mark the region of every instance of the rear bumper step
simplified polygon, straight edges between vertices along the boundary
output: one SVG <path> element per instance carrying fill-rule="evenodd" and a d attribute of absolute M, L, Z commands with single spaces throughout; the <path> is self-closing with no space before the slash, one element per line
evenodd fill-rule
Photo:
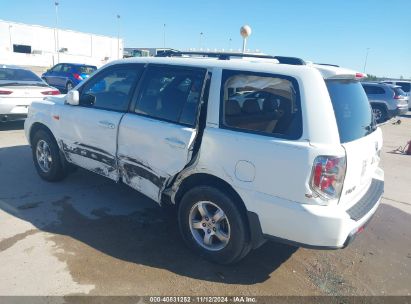
<path fill-rule="evenodd" d="M 377 179 L 373 179 L 370 186 L 368 190 L 362 198 L 354 205 L 346 211 L 349 215 L 351 219 L 357 221 L 363 218 L 378 202 L 384 191 L 384 181 L 379 180 Z"/>

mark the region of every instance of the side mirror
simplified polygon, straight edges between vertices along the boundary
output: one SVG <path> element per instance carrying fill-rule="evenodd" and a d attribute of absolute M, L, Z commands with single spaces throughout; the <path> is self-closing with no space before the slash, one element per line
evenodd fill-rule
<path fill-rule="evenodd" d="M 74 106 L 79 105 L 79 92 L 76 90 L 72 90 L 68 92 L 66 96 L 66 103 Z"/>

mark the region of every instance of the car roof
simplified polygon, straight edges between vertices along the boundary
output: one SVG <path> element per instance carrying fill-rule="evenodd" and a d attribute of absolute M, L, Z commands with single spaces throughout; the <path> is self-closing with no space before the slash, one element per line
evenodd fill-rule
<path fill-rule="evenodd" d="M 315 69 L 319 71 L 325 79 L 338 78 L 355 78 L 356 71 L 351 70 L 335 66 L 330 66 L 308 63 L 304 65 L 282 64 L 277 61 L 279 60 L 255 57 L 245 58 L 232 58 L 228 60 L 223 60 L 211 57 L 184 57 L 134 57 L 112 61 L 105 66 L 108 66 L 117 64 L 136 63 L 174 65 L 182 65 L 191 67 L 208 68 L 217 68 L 237 70 L 245 70 L 254 72 L 279 73 L 283 72 L 284 73 L 290 72 L 297 73 Z"/>
<path fill-rule="evenodd" d="M 29 70 L 29 69 L 15 65 L 1 64 L 0 63 L 0 68 L 16 69 L 18 69 Z"/>

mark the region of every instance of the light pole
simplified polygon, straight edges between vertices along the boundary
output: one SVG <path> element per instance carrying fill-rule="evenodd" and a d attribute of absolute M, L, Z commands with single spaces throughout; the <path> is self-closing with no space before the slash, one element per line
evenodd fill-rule
<path fill-rule="evenodd" d="M 229 38 L 229 45 L 228 49 L 230 52 L 231 48 L 232 38 Z"/>
<path fill-rule="evenodd" d="M 202 47 L 202 38 L 204 34 L 203 32 L 200 32 L 199 41 L 199 48 L 201 51 Z"/>
<path fill-rule="evenodd" d="M 55 47 L 57 55 L 57 63 L 59 63 L 59 41 L 58 24 L 58 10 L 59 2 L 57 1 L 54 2 L 55 8 L 55 43 Z"/>
<path fill-rule="evenodd" d="M 166 25 L 164 22 L 163 27 L 163 47 L 165 50 L 166 44 Z"/>
<path fill-rule="evenodd" d="M 12 42 L 11 29 L 13 27 L 10 23 L 8 28 L 9 30 L 9 40 L 10 48 L 10 52 L 14 51 L 13 50 Z"/>
<path fill-rule="evenodd" d="M 116 15 L 117 21 L 117 45 L 118 43 L 117 48 L 117 59 L 120 59 L 120 20 L 121 16 L 118 14 Z"/>
<path fill-rule="evenodd" d="M 246 51 L 246 47 L 247 39 L 251 34 L 252 31 L 251 30 L 250 26 L 246 25 L 245 25 L 240 28 L 240 33 L 243 38 L 243 47 L 242 52 L 245 53 Z"/>
<path fill-rule="evenodd" d="M 366 67 L 367 63 L 368 55 L 370 48 L 367 48 L 366 51 L 366 53 L 364 65 L 363 72 L 366 73 Z"/>

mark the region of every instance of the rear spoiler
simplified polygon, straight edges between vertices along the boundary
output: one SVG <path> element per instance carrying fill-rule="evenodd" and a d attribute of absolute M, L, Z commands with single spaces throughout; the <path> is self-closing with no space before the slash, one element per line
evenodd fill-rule
<path fill-rule="evenodd" d="M 312 66 L 319 70 L 322 75 L 324 79 L 356 79 L 358 80 L 367 77 L 367 74 L 348 69 L 339 67 L 338 66 L 326 65 L 313 64 Z"/>

